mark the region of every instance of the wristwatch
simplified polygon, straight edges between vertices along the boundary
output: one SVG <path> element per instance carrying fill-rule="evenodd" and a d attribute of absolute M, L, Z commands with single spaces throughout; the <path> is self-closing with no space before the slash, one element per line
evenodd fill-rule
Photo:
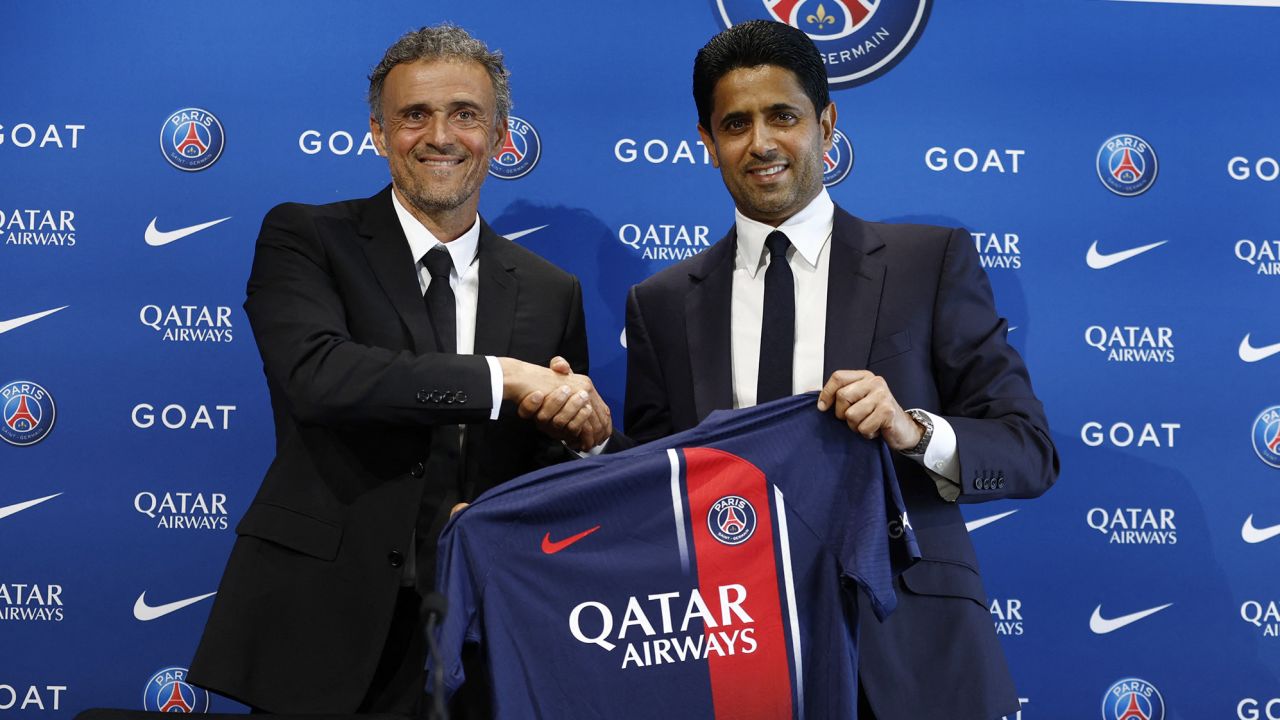
<path fill-rule="evenodd" d="M 913 447 L 902 452 L 908 455 L 923 455 L 928 447 L 934 431 L 934 426 L 932 421 L 928 414 L 921 410 L 917 409 L 910 409 L 905 412 L 917 423 L 923 428 L 923 433 L 919 442 Z"/>

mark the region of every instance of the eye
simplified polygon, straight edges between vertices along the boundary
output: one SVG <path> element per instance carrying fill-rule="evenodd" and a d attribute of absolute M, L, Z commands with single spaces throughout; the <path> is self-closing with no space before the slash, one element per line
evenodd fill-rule
<path fill-rule="evenodd" d="M 724 124 L 724 130 L 731 132 L 740 131 L 744 129 L 748 126 L 748 122 L 745 119 L 739 118 L 727 120 Z"/>
<path fill-rule="evenodd" d="M 780 122 L 787 123 L 795 123 L 799 118 L 793 113 L 784 111 L 779 113 L 776 117 Z"/>

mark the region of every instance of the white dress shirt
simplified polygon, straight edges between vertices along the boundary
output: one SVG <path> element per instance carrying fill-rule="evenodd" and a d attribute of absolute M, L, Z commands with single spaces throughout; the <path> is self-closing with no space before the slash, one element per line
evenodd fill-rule
<path fill-rule="evenodd" d="M 393 204 L 416 264 L 420 290 L 424 295 L 432 278 L 422 261 L 428 252 L 438 245 L 443 245 L 450 254 L 453 262 L 449 280 L 455 298 L 456 326 L 456 349 L 458 354 L 473 354 L 479 285 L 478 245 L 480 230 L 478 215 L 470 228 L 461 236 L 450 242 L 442 243 L 402 205 L 396 193 L 392 191 Z M 491 421 L 498 418 L 502 397 L 503 373 L 496 357 L 484 356 L 489 365 L 492 397 Z"/>
<path fill-rule="evenodd" d="M 735 210 L 737 243 L 731 288 L 731 365 L 734 408 L 748 407 L 756 404 L 764 291 L 764 271 L 771 259 L 764 242 L 769 233 L 776 229 L 786 234 L 792 245 L 786 255 L 793 274 L 796 312 L 792 386 L 793 392 L 800 393 L 821 389 L 827 379 L 824 375 L 824 355 L 831 239 L 835 207 L 825 187 L 811 203 L 777 227 L 756 221 Z M 928 413 L 934 424 L 934 433 L 923 455 L 903 454 L 922 464 L 934 479 L 941 497 L 952 502 L 959 496 L 959 464 L 955 431 L 944 418 Z"/>

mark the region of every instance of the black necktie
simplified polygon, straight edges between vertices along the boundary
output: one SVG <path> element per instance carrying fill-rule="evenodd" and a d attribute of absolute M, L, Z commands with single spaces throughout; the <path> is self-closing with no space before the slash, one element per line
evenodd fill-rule
<path fill-rule="evenodd" d="M 790 242 L 785 233 L 775 230 L 768 235 L 765 242 L 771 258 L 765 274 L 760 356 L 756 403 L 762 403 L 792 395 L 792 378 L 795 313 L 794 279 L 786 257 Z"/>
<path fill-rule="evenodd" d="M 425 300 L 432 324 L 438 350 L 442 352 L 453 353 L 457 352 L 456 314 L 455 297 L 449 283 L 450 272 L 453 267 L 452 258 L 444 245 L 436 245 L 422 260 L 431 277 L 425 296 Z"/>

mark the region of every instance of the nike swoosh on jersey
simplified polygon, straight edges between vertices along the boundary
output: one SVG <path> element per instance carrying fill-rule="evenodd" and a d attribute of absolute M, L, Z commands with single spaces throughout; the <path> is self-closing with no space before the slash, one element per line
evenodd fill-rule
<path fill-rule="evenodd" d="M 1017 512 L 1017 510 L 1013 510 L 1002 513 L 971 521 L 965 522 L 966 530 L 970 532 L 995 522 L 1011 515 Z"/>
<path fill-rule="evenodd" d="M 145 240 L 148 245 L 155 247 L 162 246 L 173 242 L 223 222 L 231 218 L 225 217 L 220 219 L 171 231 L 161 231 L 156 228 L 156 222 L 158 218 L 153 218 L 145 232 Z"/>
<path fill-rule="evenodd" d="M 134 616 L 137 620 L 145 622 L 159 618 L 199 602 L 216 594 L 216 592 L 197 596 L 156 606 L 147 605 L 144 591 L 135 602 L 133 610 Z"/>
<path fill-rule="evenodd" d="M 1169 241 L 1162 241 L 1112 253 L 1100 253 L 1097 248 L 1097 241 L 1094 241 L 1088 250 L 1086 257 L 1086 261 L 1089 267 L 1096 270 L 1109 267 L 1125 261 L 1162 245 Z"/>
<path fill-rule="evenodd" d="M 1280 343 L 1258 347 L 1252 346 L 1250 340 L 1251 334 L 1246 334 L 1239 345 L 1238 352 L 1240 359 L 1245 362 L 1250 363 L 1257 362 L 1268 358 L 1280 352 Z"/>
<path fill-rule="evenodd" d="M 1115 631 L 1170 607 L 1172 602 L 1159 606 L 1111 619 L 1102 618 L 1100 611 L 1102 606 L 1096 606 L 1090 619 L 1090 628 L 1093 633 L 1101 635 Z"/>
<path fill-rule="evenodd" d="M 0 321 L 0 334 L 4 333 L 57 312 L 70 306 L 60 307 L 8 320 Z"/>
<path fill-rule="evenodd" d="M 6 506 L 0 508 L 0 518 L 7 517 L 61 495 L 63 493 L 57 493 L 52 495 Z"/>
<path fill-rule="evenodd" d="M 1280 535 L 1280 525 L 1258 528 L 1253 525 L 1253 516 L 1251 513 L 1247 518 L 1241 530 L 1241 537 L 1246 543 L 1253 544 L 1264 542 Z"/>
<path fill-rule="evenodd" d="M 542 551 L 546 554 L 554 554 L 559 552 L 589 535 L 597 530 L 601 527 L 598 525 L 589 529 L 559 541 L 551 541 L 549 532 L 544 536 L 541 546 Z"/>
<path fill-rule="evenodd" d="M 546 225 L 536 227 L 527 229 L 504 235 L 509 240 L 514 241 L 520 238 L 531 234 L 539 230 L 543 229 L 548 226 Z"/>

